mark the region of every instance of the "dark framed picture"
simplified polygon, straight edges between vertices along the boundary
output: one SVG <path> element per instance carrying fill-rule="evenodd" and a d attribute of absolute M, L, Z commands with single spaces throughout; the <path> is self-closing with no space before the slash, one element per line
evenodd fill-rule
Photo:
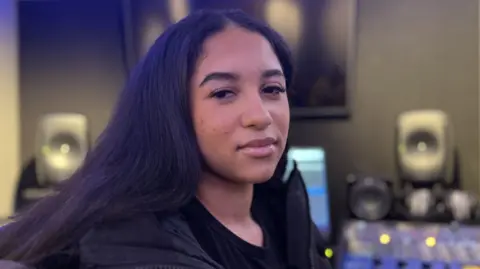
<path fill-rule="evenodd" d="M 296 43 L 289 41 L 294 56 L 296 75 L 292 87 L 292 92 L 290 100 L 292 119 L 315 118 L 346 118 L 350 116 L 351 89 L 354 85 L 354 79 L 356 28 L 356 0 L 301 0 L 293 2 L 301 5 L 302 13 L 301 12 L 300 42 Z M 282 30 L 276 29 L 283 34 Z"/>
<path fill-rule="evenodd" d="M 240 9 L 256 18 L 265 22 L 282 34 L 292 51 L 295 68 L 295 76 L 289 92 L 292 119 L 315 118 L 346 118 L 350 116 L 351 90 L 354 84 L 355 35 L 357 14 L 356 5 L 356 0 L 206 0 L 123 0 L 123 18 L 130 62 L 134 63 L 141 57 L 165 28 L 186 16 L 189 12 L 200 9 Z"/>

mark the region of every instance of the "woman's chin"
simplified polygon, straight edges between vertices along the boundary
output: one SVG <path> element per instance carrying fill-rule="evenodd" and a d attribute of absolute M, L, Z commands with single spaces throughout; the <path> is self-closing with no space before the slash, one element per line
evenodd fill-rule
<path fill-rule="evenodd" d="M 240 175 L 237 180 L 244 183 L 250 183 L 254 184 L 263 183 L 267 181 L 273 176 L 275 169 L 276 168 L 262 169 L 256 169 L 252 167 L 252 168 L 247 171 L 239 171 L 238 175 Z"/>

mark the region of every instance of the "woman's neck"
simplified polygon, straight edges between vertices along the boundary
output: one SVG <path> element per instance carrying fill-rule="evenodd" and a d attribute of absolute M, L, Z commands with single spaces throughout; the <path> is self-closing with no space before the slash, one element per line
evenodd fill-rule
<path fill-rule="evenodd" d="M 207 209 L 211 214 L 221 222 L 227 225 L 231 223 L 242 224 L 252 223 L 251 208 L 253 197 L 253 184 L 242 184 L 229 181 L 209 173 L 205 173 L 200 181 L 197 196 L 200 201 Z"/>

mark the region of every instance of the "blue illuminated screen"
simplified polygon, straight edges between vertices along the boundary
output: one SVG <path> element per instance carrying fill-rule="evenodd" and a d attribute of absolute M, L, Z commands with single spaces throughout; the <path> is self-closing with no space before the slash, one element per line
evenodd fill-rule
<path fill-rule="evenodd" d="M 286 174 L 287 178 L 293 168 L 293 160 L 297 161 L 297 166 L 301 173 L 306 185 L 308 194 L 312 219 L 321 233 L 326 237 L 328 237 L 330 233 L 330 220 L 329 201 L 327 185 L 327 176 L 325 156 L 325 150 L 319 147 L 291 147 L 288 152 L 288 161 Z"/>

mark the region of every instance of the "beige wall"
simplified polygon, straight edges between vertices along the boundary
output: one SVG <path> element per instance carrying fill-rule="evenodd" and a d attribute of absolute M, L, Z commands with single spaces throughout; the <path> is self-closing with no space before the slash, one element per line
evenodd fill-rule
<path fill-rule="evenodd" d="M 479 8 L 478 0 L 463 0 L 459 1 L 443 0 L 357 0 L 358 13 L 356 32 L 356 60 L 354 76 L 355 84 L 350 91 L 352 102 L 350 119 L 345 121 L 301 121 L 292 123 L 290 137 L 292 144 L 307 145 L 323 145 L 327 152 L 327 156 L 330 190 L 334 195 L 331 202 L 338 208 L 346 208 L 346 189 L 345 178 L 348 173 L 355 173 L 384 176 L 395 180 L 397 176 L 395 160 L 395 129 L 394 123 L 397 115 L 404 110 L 425 108 L 442 109 L 449 114 L 455 129 L 455 138 L 460 157 L 461 181 L 464 188 L 470 190 L 479 190 L 479 121 L 479 57 Z M 346 215 L 340 210 L 334 210 L 332 218 L 336 221 Z M 342 226 L 334 222 L 334 229 Z"/>
<path fill-rule="evenodd" d="M 19 122 L 19 96 L 18 70 L 17 27 L 16 0 L 0 0 L 0 219 L 7 217 L 12 213 L 13 203 L 13 195 L 17 179 L 20 169 L 20 148 L 19 141 L 20 137 Z"/>

